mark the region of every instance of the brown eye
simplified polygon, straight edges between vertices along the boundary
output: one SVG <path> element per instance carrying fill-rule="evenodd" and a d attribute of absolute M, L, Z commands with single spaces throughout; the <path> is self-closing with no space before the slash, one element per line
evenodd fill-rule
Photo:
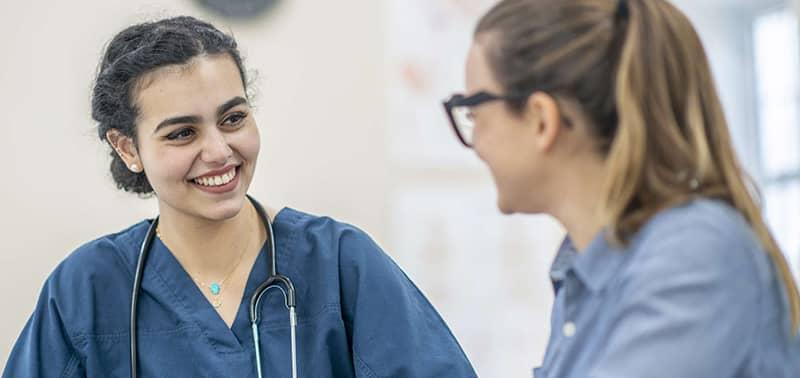
<path fill-rule="evenodd" d="M 166 138 L 169 140 L 184 140 L 194 136 L 195 133 L 193 129 L 189 128 L 183 128 L 172 133 L 168 134 Z"/>
<path fill-rule="evenodd" d="M 226 126 L 236 126 L 240 124 L 246 119 L 247 115 L 247 114 L 242 112 L 238 112 L 232 114 L 223 120 L 222 124 Z"/>

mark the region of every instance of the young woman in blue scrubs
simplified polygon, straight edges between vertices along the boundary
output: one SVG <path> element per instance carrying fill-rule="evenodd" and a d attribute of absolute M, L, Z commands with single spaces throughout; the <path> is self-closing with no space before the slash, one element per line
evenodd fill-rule
<path fill-rule="evenodd" d="M 732 147 L 729 132 L 702 45 L 689 20 L 666 0 L 504 0 L 495 5 L 478 23 L 466 65 L 466 95 L 457 95 L 444 103 L 459 137 L 488 165 L 497 188 L 499 209 L 505 213 L 545 213 L 557 219 L 568 233 L 552 265 L 551 276 L 556 293 L 551 318 L 551 335 L 542 366 L 534 371 L 535 378 L 709 378 L 800 378 L 800 297 L 789 267 L 767 227 Z"/>
<path fill-rule="evenodd" d="M 256 169 L 260 138 L 247 93 L 245 71 L 234 39 L 206 23 L 187 16 L 134 25 L 122 31 L 109 43 L 98 71 L 92 99 L 92 115 L 99 125 L 99 137 L 111 145 L 111 172 L 118 188 L 142 195 L 154 195 L 159 203 L 160 224 L 145 267 L 138 303 L 138 376 L 143 377 L 255 377 L 256 361 L 248 314 L 250 294 L 267 278 L 266 231 L 246 193 Z M 299 377 L 472 377 L 476 376 L 459 345 L 433 307 L 393 261 L 363 232 L 351 225 L 285 208 L 279 211 L 267 210 L 273 221 L 278 271 L 292 280 L 297 294 L 297 341 Z M 82 245 L 55 269 L 44 285 L 39 301 L 10 355 L 2 377 L 126 377 L 131 372 L 129 323 L 136 262 L 150 220 Z M 263 298 L 259 328 L 264 376 L 290 377 L 290 328 L 283 297 L 276 289 Z"/>

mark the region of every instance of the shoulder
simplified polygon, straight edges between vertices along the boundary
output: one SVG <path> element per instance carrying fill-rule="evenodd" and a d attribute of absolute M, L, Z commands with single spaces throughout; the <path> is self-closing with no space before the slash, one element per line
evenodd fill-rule
<path fill-rule="evenodd" d="M 632 262 L 640 268 L 652 264 L 667 266 L 677 265 L 686 270 L 718 271 L 723 270 L 757 276 L 766 258 L 763 247 L 749 224 L 741 213 L 730 205 L 722 201 L 707 199 L 696 199 L 686 204 L 662 211 L 651 219 L 632 240 L 630 248 L 635 256 Z"/>
<path fill-rule="evenodd" d="M 637 236 L 643 240 L 650 241 L 659 239 L 659 234 L 668 233 L 679 235 L 685 234 L 695 237 L 699 235 L 714 236 L 719 236 L 727 240 L 740 241 L 747 239 L 753 239 L 751 228 L 742 214 L 728 203 L 718 200 L 699 198 L 678 206 L 664 210 L 657 214 L 649 221 L 645 225 Z"/>
<path fill-rule="evenodd" d="M 758 312 L 774 281 L 774 277 L 768 257 L 755 234 L 743 216 L 734 208 L 724 202 L 704 199 L 698 199 L 684 205 L 663 211 L 650 220 L 631 241 L 625 253 L 629 253 L 628 261 L 616 279 L 621 298 L 630 302 L 645 301 L 649 303 L 674 303 L 673 309 L 695 313 L 729 314 L 728 317 L 744 317 L 755 320 L 763 315 Z"/>
<path fill-rule="evenodd" d="M 289 208 L 285 208 L 278 213 L 274 227 L 277 235 L 282 233 L 288 237 L 293 245 L 299 244 L 314 249 L 323 250 L 327 253 L 336 253 L 342 257 L 353 258 L 360 255 L 369 254 L 384 254 L 376 242 L 363 230 L 351 224 L 340 221 L 331 217 L 314 215 Z"/>
<path fill-rule="evenodd" d="M 145 235 L 149 222 L 143 221 L 118 232 L 102 236 L 78 247 L 61 262 L 51 275 L 51 279 L 68 280 L 85 279 L 95 275 L 116 274 L 123 274 L 132 276 L 141 243 Z"/>
<path fill-rule="evenodd" d="M 283 229 L 292 233 L 301 233 L 311 235 L 315 237 L 336 239 L 353 234 L 357 234 L 363 237 L 369 238 L 364 231 L 353 225 L 333 218 L 328 216 L 321 216 L 286 207 L 277 213 L 274 227 Z"/>
<path fill-rule="evenodd" d="M 339 221 L 330 217 L 312 215 L 285 207 L 276 218 L 275 227 L 276 236 L 284 233 L 284 237 L 278 237 L 278 257 L 281 258 L 281 250 L 292 254 L 289 258 L 298 269 L 304 270 L 308 274 L 312 271 L 315 276 L 337 281 L 346 292 L 351 286 L 369 283 L 405 288 L 409 287 L 409 280 L 401 269 L 367 232 L 351 224 Z M 286 241 L 287 248 L 280 248 L 282 239 Z M 373 286 L 374 290 L 378 290 L 377 286 Z"/>
<path fill-rule="evenodd" d="M 81 324 L 81 319 L 87 316 L 97 307 L 109 305 L 108 301 L 124 301 L 127 296 L 121 294 L 127 293 L 133 280 L 133 272 L 138 254 L 138 248 L 150 222 L 142 221 L 122 231 L 97 238 L 78 247 L 71 253 L 54 269 L 45 282 L 41 295 L 43 300 L 46 300 L 57 307 L 66 323 Z"/>

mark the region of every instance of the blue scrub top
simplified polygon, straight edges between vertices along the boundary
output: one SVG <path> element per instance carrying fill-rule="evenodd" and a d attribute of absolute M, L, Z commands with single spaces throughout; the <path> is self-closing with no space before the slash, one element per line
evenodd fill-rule
<path fill-rule="evenodd" d="M 293 280 L 297 295 L 298 374 L 303 377 L 476 377 L 474 370 L 442 318 L 408 277 L 361 229 L 326 218 L 314 216 L 285 208 L 274 219 L 278 271 Z M 129 315 L 135 263 L 149 223 L 145 220 L 121 232 L 103 237 L 79 248 L 60 264 L 46 280 L 35 310 L 13 349 L 2 377 L 129 377 Z M 165 245 L 156 238 L 146 264 L 138 306 L 139 375 L 145 377 L 256 377 L 254 349 L 248 313 L 249 300 L 255 288 L 267 278 L 266 252 L 263 248 L 250 274 L 238 313 L 232 327 L 228 327 Z M 265 377 L 290 377 L 290 332 L 287 312 L 280 291 L 270 290 L 262 300 L 260 331 L 262 362 Z"/>
<path fill-rule="evenodd" d="M 722 201 L 698 198 L 685 205 L 663 211 L 651 219 L 632 239 L 626 248 L 610 245 L 603 233 L 599 234 L 584 251 L 578 253 L 569 239 L 565 240 L 552 266 L 551 275 L 556 292 L 551 321 L 551 335 L 542 366 L 534 370 L 534 378 L 618 378 L 633 377 L 656 378 L 800 378 L 800 335 L 791 331 L 787 298 L 775 269 L 750 226 L 737 210 Z"/>

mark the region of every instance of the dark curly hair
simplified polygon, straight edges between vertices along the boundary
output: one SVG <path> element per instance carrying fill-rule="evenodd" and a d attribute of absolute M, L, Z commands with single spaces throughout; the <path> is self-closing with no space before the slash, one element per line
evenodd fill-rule
<path fill-rule="evenodd" d="M 210 24 L 188 16 L 182 16 L 133 25 L 119 32 L 111 41 L 106 48 L 97 73 L 92 95 L 92 117 L 98 124 L 98 137 L 111 145 L 105 136 L 109 130 L 116 129 L 123 135 L 131 138 L 136 145 L 136 122 L 139 110 L 134 100 L 135 90 L 139 79 L 147 73 L 164 66 L 184 64 L 193 58 L 205 54 L 229 54 L 237 64 L 244 88 L 247 89 L 246 75 L 236 41 Z M 121 158 L 112 148 L 110 170 L 117 187 L 125 191 L 145 195 L 153 194 L 153 190 L 144 172 L 137 173 L 130 171 Z"/>

